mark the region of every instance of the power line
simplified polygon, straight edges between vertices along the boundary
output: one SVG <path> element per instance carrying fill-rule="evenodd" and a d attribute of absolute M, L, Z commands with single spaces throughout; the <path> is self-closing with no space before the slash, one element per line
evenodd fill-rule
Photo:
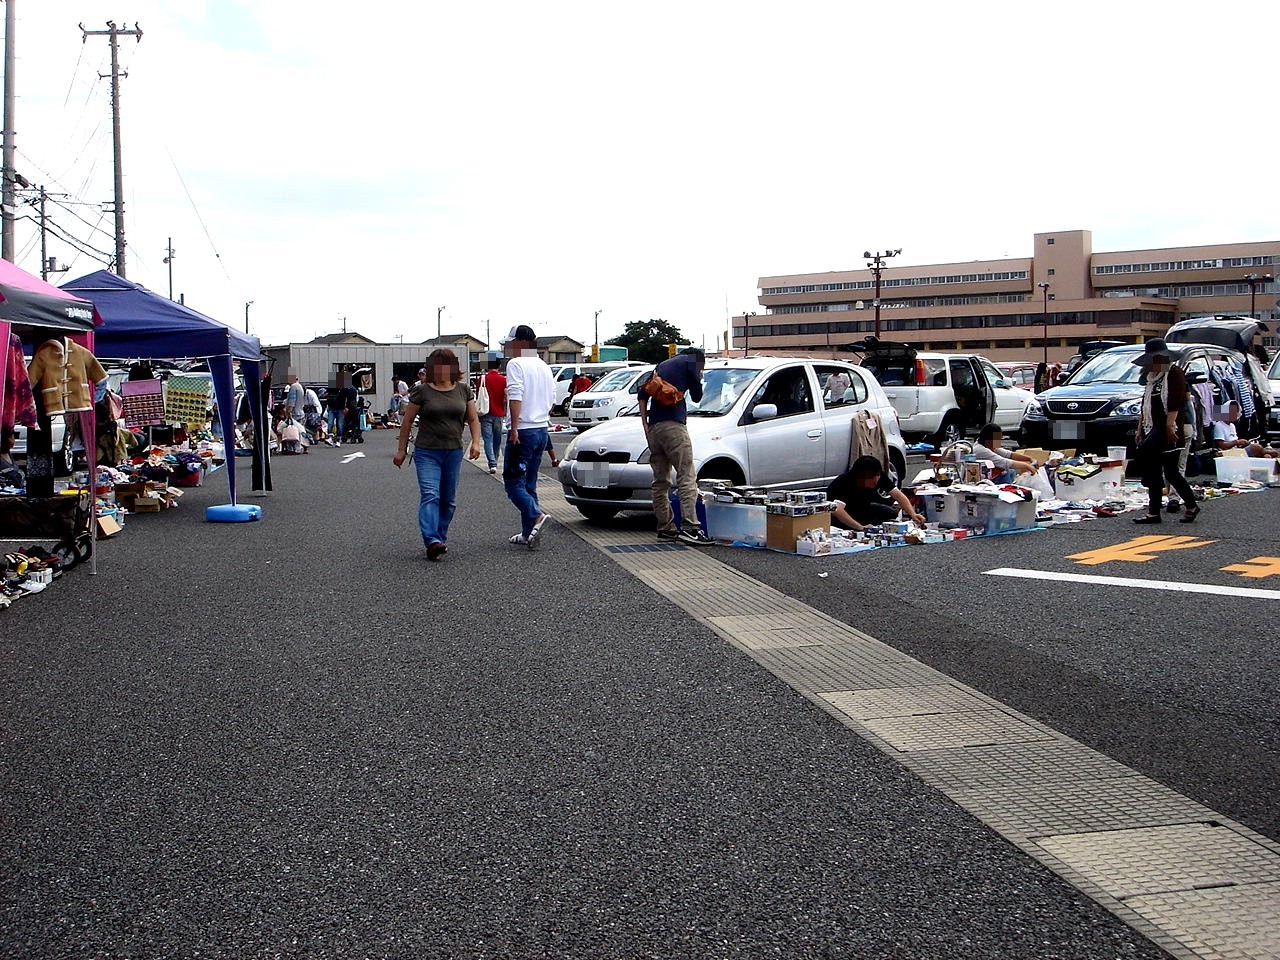
<path fill-rule="evenodd" d="M 166 153 L 168 154 L 177 176 L 184 190 L 214 254 L 228 281 L 234 283 L 227 270 L 189 189 L 171 152 L 166 145 Z"/>

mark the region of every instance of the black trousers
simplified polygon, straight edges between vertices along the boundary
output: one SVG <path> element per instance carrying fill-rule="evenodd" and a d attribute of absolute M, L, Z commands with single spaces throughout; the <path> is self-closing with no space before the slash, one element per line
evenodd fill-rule
<path fill-rule="evenodd" d="M 1192 488 L 1180 469 L 1181 448 L 1165 450 L 1156 445 L 1142 444 L 1135 452 L 1140 463 L 1142 482 L 1148 488 L 1149 504 L 1148 510 L 1152 514 L 1160 514 L 1163 501 L 1163 492 L 1166 481 L 1188 507 L 1194 505 L 1196 501 Z"/>

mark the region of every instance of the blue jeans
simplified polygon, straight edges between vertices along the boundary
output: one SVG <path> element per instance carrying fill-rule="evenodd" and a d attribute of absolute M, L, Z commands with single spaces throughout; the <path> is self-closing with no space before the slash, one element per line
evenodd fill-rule
<path fill-rule="evenodd" d="M 414 447 L 413 455 L 420 493 L 418 517 L 420 530 L 425 545 L 447 542 L 448 529 L 456 509 L 456 497 L 462 457 L 462 448 L 448 449 L 427 449 Z"/>
<path fill-rule="evenodd" d="M 503 445 L 503 417 L 491 414 L 486 414 L 479 417 L 483 445 L 488 465 L 491 468 L 495 467 L 501 457 Z"/>
<path fill-rule="evenodd" d="M 517 444 L 507 443 L 503 474 L 504 486 L 509 499 L 520 510 L 522 525 L 522 535 L 528 536 L 541 513 L 537 498 L 537 486 L 539 467 L 548 442 L 547 428 L 519 429 Z"/>
<path fill-rule="evenodd" d="M 345 417 L 345 409 L 326 408 L 326 420 L 332 440 L 340 440 L 344 429 Z"/>

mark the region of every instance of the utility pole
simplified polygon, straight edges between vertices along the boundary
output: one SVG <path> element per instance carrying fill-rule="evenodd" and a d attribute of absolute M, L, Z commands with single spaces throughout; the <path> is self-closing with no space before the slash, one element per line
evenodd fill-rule
<path fill-rule="evenodd" d="M 245 303 L 245 332 L 247 336 L 249 333 L 249 311 L 254 302 L 255 301 L 249 301 Z"/>
<path fill-rule="evenodd" d="M 599 347 L 600 345 L 598 327 L 598 318 L 602 310 L 596 310 L 594 313 L 594 341 L 591 356 L 592 362 L 599 362 Z"/>
<path fill-rule="evenodd" d="M 3 182 L 1 200 L 3 221 L 0 233 L 0 256 L 11 263 L 14 258 L 15 197 L 14 143 L 15 131 L 15 29 L 16 25 L 15 0 L 7 0 L 5 19 L 4 83 L 2 170 L 0 174 Z"/>
<path fill-rule="evenodd" d="M 172 247 L 172 237 L 168 238 L 167 254 L 163 261 L 168 267 L 168 276 L 169 300 L 173 301 L 173 260 L 175 253 Z"/>
<path fill-rule="evenodd" d="M 442 335 L 441 328 L 441 316 L 446 307 L 441 306 L 437 308 L 437 340 L 441 339 Z"/>
<path fill-rule="evenodd" d="M 872 269 L 874 280 L 874 335 L 878 339 L 881 333 L 880 311 L 881 307 L 881 274 L 885 265 L 884 260 L 898 255 L 903 251 L 899 248 L 874 253 L 864 252 L 863 256 L 867 261 L 867 266 Z"/>
<path fill-rule="evenodd" d="M 132 30 L 119 28 L 113 21 L 107 21 L 108 30 L 90 31 L 79 25 L 83 35 L 82 42 L 87 42 L 87 36 L 109 36 L 111 51 L 111 99 L 113 123 L 114 185 L 115 250 L 115 273 L 121 277 L 126 277 L 123 177 L 121 147 L 120 105 L 118 40 L 120 36 L 135 36 L 140 43 L 142 32 L 136 23 Z"/>

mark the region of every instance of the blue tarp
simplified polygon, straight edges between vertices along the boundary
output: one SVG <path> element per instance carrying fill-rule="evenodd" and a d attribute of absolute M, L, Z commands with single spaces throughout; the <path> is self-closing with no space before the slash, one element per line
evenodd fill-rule
<path fill-rule="evenodd" d="M 261 382 L 262 357 L 259 340 L 105 270 L 67 282 L 61 288 L 93 303 L 103 321 L 95 331 L 94 349 L 97 356 L 120 358 L 208 358 L 214 386 L 228 465 L 228 485 L 232 504 L 237 501 L 233 451 L 235 415 L 233 360 L 240 360 L 246 388 Z M 271 488 L 269 467 L 255 456 L 254 489 Z M 261 404 L 251 403 L 256 437 L 266 438 Z"/>

